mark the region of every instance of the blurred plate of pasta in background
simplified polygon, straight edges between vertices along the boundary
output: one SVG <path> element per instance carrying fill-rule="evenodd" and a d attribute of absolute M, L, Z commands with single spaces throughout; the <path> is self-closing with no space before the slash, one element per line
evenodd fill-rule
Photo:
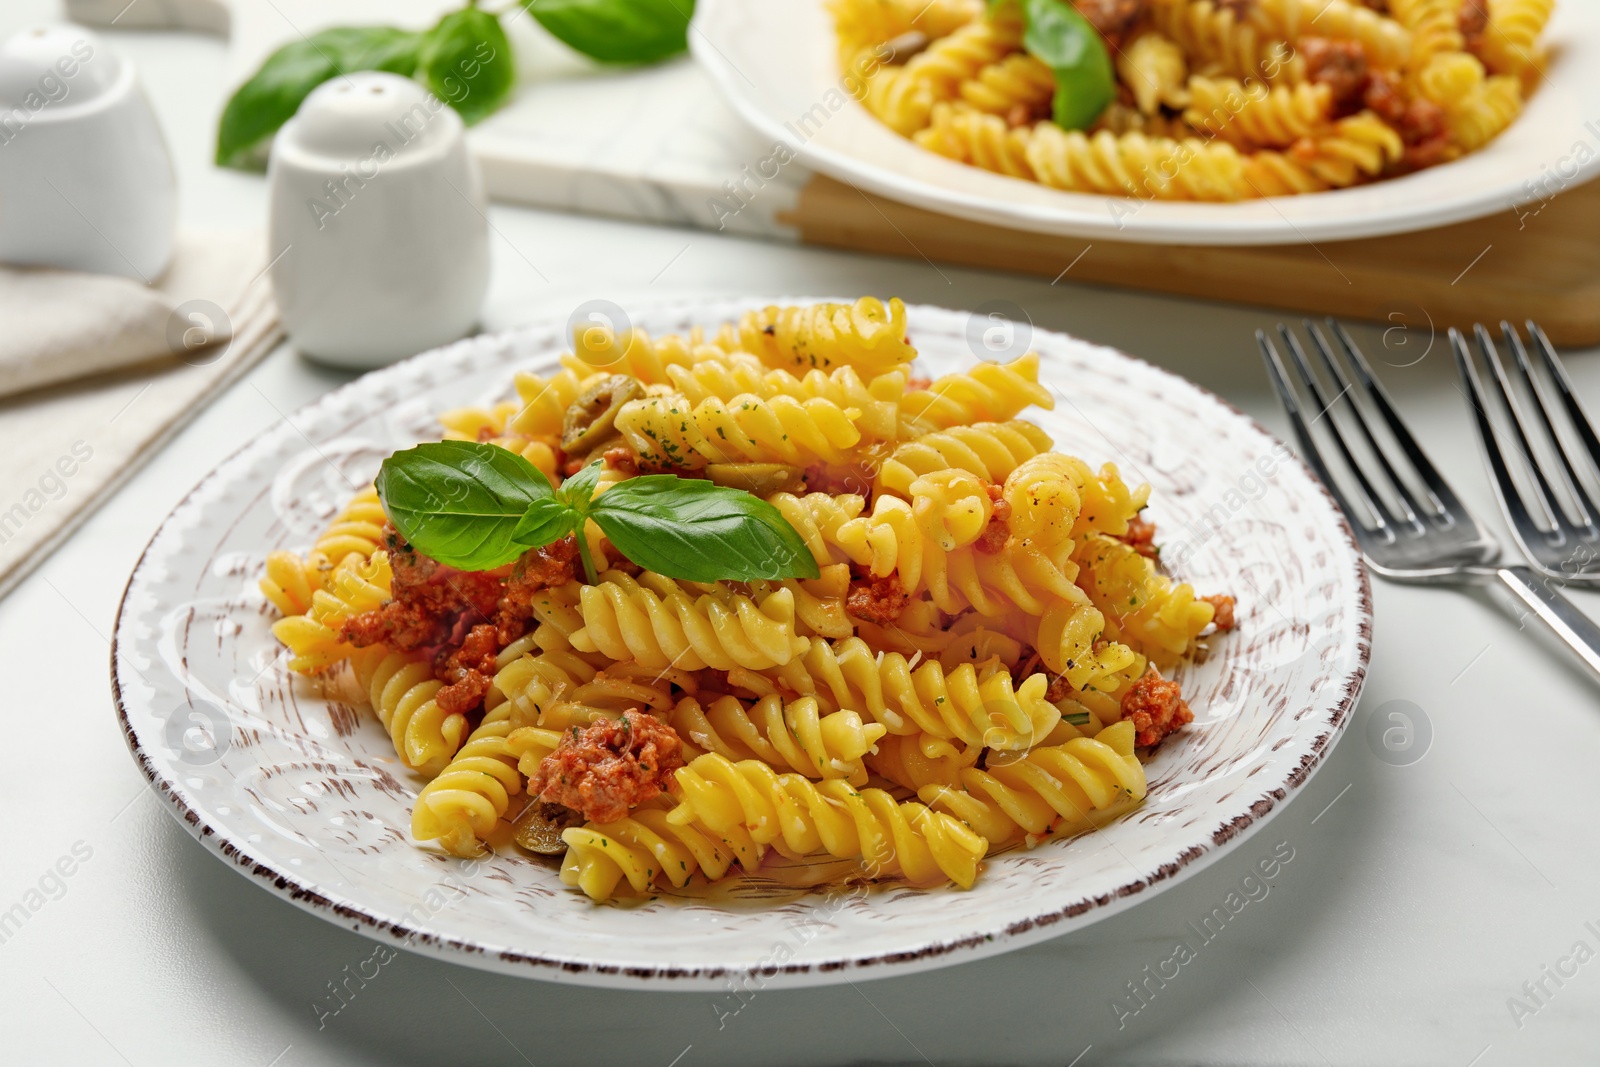
<path fill-rule="evenodd" d="M 1080 133 L 1051 122 L 1057 84 L 1050 69 L 1023 48 L 1019 7 L 971 0 L 702 0 L 691 39 L 694 54 L 738 112 L 779 149 L 730 179 L 737 200 L 755 196 L 773 168 L 793 159 L 855 187 L 929 210 L 1024 231 L 1139 242 L 1208 245 L 1283 244 L 1368 237 L 1433 228 L 1542 201 L 1592 178 L 1600 165 L 1600 20 L 1593 5 L 1567 0 L 1401 0 L 1368 8 L 1359 0 L 1146 0 L 1079 4 L 1094 19 L 1108 21 L 1111 102 Z"/>
<path fill-rule="evenodd" d="M 1322 488 L 1280 442 L 1225 402 L 1173 374 L 1113 350 L 984 315 L 894 304 L 896 343 L 915 345 L 917 376 L 974 372 L 972 381 L 994 382 L 998 354 L 1038 373 L 1030 419 L 1063 451 L 1152 487 L 1148 511 L 1172 580 L 1234 594 L 1234 631 L 1206 640 L 1174 670 L 1195 720 L 1144 754 L 1148 796 L 1136 806 L 1108 800 L 1105 817 L 988 854 L 970 889 L 864 878 L 860 861 L 772 856 L 752 873 L 706 883 L 698 877 L 601 904 L 564 884 L 557 867 L 500 839 L 480 858 L 464 859 L 414 838 L 413 809 L 428 782 L 404 761 L 343 665 L 313 678 L 294 672 L 273 631 L 284 589 L 260 584 L 269 553 L 347 536 L 371 538 L 375 499 L 363 495 L 386 455 L 441 436 L 440 413 L 475 404 L 490 412 L 533 408 L 513 383 L 559 371 L 574 323 L 557 321 L 464 341 L 360 378 L 300 410 L 221 463 L 163 523 L 131 576 L 117 624 L 112 669 L 119 718 L 135 760 L 183 826 L 209 850 L 264 887 L 314 914 L 377 939 L 477 967 L 552 980 L 662 988 L 717 987 L 729 973 L 763 972 L 776 985 L 821 984 L 940 966 L 1027 945 L 1113 914 L 1180 881 L 1254 834 L 1308 779 L 1346 727 L 1366 671 L 1372 614 L 1367 580 L 1347 526 Z M 633 310 L 631 327 L 655 338 L 738 320 L 767 301 L 677 303 Z M 485 436 L 457 419 L 457 437 Z M 960 402 L 982 406 L 982 388 Z"/>

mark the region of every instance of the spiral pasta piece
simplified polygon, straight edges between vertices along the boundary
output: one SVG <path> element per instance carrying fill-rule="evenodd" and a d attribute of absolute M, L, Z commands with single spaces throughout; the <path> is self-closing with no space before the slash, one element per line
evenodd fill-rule
<path fill-rule="evenodd" d="M 758 602 L 764 603 L 768 597 L 782 591 L 793 597 L 797 633 L 802 637 L 847 637 L 853 632 L 854 624 L 846 611 L 845 602 L 850 586 L 849 568 L 843 564 L 825 565 L 819 565 L 819 578 L 780 581 L 754 580 L 745 583 L 749 596 Z M 714 593 L 721 593 L 717 585 L 701 585 L 695 587 Z"/>
<path fill-rule="evenodd" d="M 933 381 L 927 388 L 907 393 L 899 403 L 901 418 L 910 432 L 907 436 L 982 422 L 1005 422 L 1034 404 L 1046 410 L 1054 409 L 1054 396 L 1039 381 L 1039 356 L 1031 352 L 1008 364 L 982 363 L 967 371 L 949 374 Z"/>
<path fill-rule="evenodd" d="M 952 750 L 933 757 L 926 755 L 920 734 L 888 735 L 878 742 L 875 752 L 867 756 L 865 762 L 871 772 L 894 784 L 914 791 L 935 784 L 959 788 L 961 771 L 975 765 L 984 751 L 980 748 L 969 748 L 959 751 Z"/>
<path fill-rule="evenodd" d="M 412 815 L 412 837 L 419 842 L 436 841 L 448 852 L 466 858 L 482 856 L 487 851 L 483 845 L 510 807 L 511 798 L 521 793 L 523 776 L 518 767 L 520 757 L 535 753 L 538 760 L 554 751 L 561 741 L 561 732 L 523 727 L 522 746 L 514 752 L 507 739 L 515 727 L 510 704 L 504 704 L 488 713 L 447 766 L 422 789 L 415 802 Z"/>
<path fill-rule="evenodd" d="M 1522 106 L 1521 84 L 1516 77 L 1509 75 L 1492 75 L 1462 94 L 1451 97 L 1446 109 L 1447 121 L 1453 140 L 1464 150 L 1471 151 L 1483 146 L 1505 129 L 1520 113 Z"/>
<path fill-rule="evenodd" d="M 1013 536 L 1032 547 L 1053 553 L 1069 545 L 1081 515 L 1091 522 L 1101 520 L 1114 521 L 1114 515 L 1098 516 L 1093 511 L 1111 509 L 1094 507 L 1102 502 L 1096 497 L 1085 500 L 1092 487 L 1099 489 L 1101 484 L 1081 459 L 1047 451 L 1024 461 L 1006 477 L 1001 492 L 1009 507 L 1008 526 Z"/>
<path fill-rule="evenodd" d="M 1443 109 L 1452 142 L 1461 150 L 1471 151 L 1481 147 L 1497 135 L 1516 118 L 1522 108 L 1522 82 L 1510 74 L 1488 76 L 1483 61 L 1463 51 L 1436 55 L 1417 76 L 1420 93 Z"/>
<path fill-rule="evenodd" d="M 1079 737 L 1060 745 L 1039 747 L 1014 760 L 991 763 L 986 769 L 968 768 L 960 771 L 960 789 L 943 784 L 930 784 L 918 789 L 918 796 L 930 809 L 960 820 L 992 845 L 1007 844 L 1025 835 L 1038 838 L 1058 824 L 1081 824 L 1093 813 L 1143 799 L 1147 790 L 1146 775 L 1134 752 L 1134 728 L 1132 722 L 1118 722 L 1092 738 Z"/>
<path fill-rule="evenodd" d="M 1175 583 L 1155 569 L 1153 562 L 1122 541 L 1100 535 L 1090 535 L 1080 545 L 1073 557 L 1080 567 L 1079 584 L 1107 621 L 1107 635 L 1128 644 L 1165 668 L 1172 665 L 1192 648 L 1194 641 L 1211 622 L 1215 611 L 1212 604 L 1196 598 L 1190 585 Z"/>
<path fill-rule="evenodd" d="M 1118 51 L 1115 61 L 1117 72 L 1132 94 L 1138 110 L 1145 115 L 1155 115 L 1163 105 L 1181 110 L 1188 102 L 1189 93 L 1187 60 L 1182 46 L 1158 32 L 1146 32 Z"/>
<path fill-rule="evenodd" d="M 1401 62 L 1395 64 L 1410 72 L 1420 71 L 1428 66 L 1435 56 L 1463 50 L 1464 42 L 1459 28 L 1460 6 L 1459 0 L 1391 0 L 1390 9 L 1396 22 L 1411 33 L 1410 49 L 1395 58 Z"/>
<path fill-rule="evenodd" d="M 713 881 L 724 876 L 738 857 L 743 857 L 747 869 L 754 869 L 765 850 L 751 841 L 749 835 L 736 827 L 722 833 L 712 833 L 699 826 L 670 821 L 660 799 L 632 812 L 629 817 L 609 824 L 590 824 L 565 830 L 561 836 L 568 847 L 561 868 L 562 883 L 578 888 L 595 902 L 611 899 L 625 880 L 635 893 L 643 893 L 661 882 L 682 889 L 697 870 Z"/>
<path fill-rule="evenodd" d="M 1245 158 L 1228 142 L 1190 138 L 1180 140 L 1133 133 L 1118 136 L 1104 130 L 1090 135 L 1064 130 L 1049 122 L 1035 125 L 1027 149 L 1027 158 L 1039 182 L 1063 190 L 1131 196 L 1137 198 L 1212 201 L 1233 201 L 1251 195 L 1242 177 Z"/>
<path fill-rule="evenodd" d="M 1483 63 L 1469 53 L 1457 52 L 1437 56 L 1419 73 L 1418 80 L 1422 95 L 1448 111 L 1454 106 L 1458 106 L 1479 89 L 1485 79 L 1486 73 Z"/>
<path fill-rule="evenodd" d="M 1402 158 L 1404 145 L 1398 133 L 1370 111 L 1364 111 L 1336 122 L 1325 132 L 1307 138 L 1288 153 L 1263 150 L 1246 158 L 1246 179 L 1258 196 L 1270 196 L 1309 192 L 1352 186 L 1366 179 L 1376 177 Z"/>
<path fill-rule="evenodd" d="M 653 685 L 642 686 L 625 676 L 617 665 L 612 665 L 604 672 L 587 658 L 569 648 L 535 653 L 524 651 L 528 646 L 520 642 L 499 653 L 491 694 L 485 700 L 486 707 L 497 709 L 501 703 L 511 704 L 511 715 L 519 725 L 532 725 L 561 730 L 576 722 L 573 712 L 556 713 L 557 705 L 573 704 L 598 711 L 606 710 L 616 714 L 629 707 L 669 708 L 672 701 Z M 592 720 L 593 715 L 579 715 L 583 725 Z"/>
<path fill-rule="evenodd" d="M 830 372 L 812 369 L 799 378 L 785 370 L 770 369 L 753 356 L 741 353 L 725 354 L 717 350 L 716 355 L 696 360 L 691 366 L 669 366 L 665 371 L 672 384 L 690 405 L 697 406 L 713 399 L 730 403 L 745 395 L 767 400 L 783 396 L 802 402 L 818 398 L 845 410 L 856 410 L 855 424 L 867 440 L 890 440 L 897 431 L 897 411 L 907 382 L 903 372 L 896 371 L 864 381 L 853 366 L 838 367 Z"/>
<path fill-rule="evenodd" d="M 1259 81 L 1249 85 L 1232 79 L 1213 79 L 1196 76 L 1190 84 L 1192 101 L 1184 116 L 1194 126 L 1208 130 L 1241 147 L 1258 146 L 1287 147 L 1327 126 L 1331 122 L 1333 106 L 1331 89 L 1326 83 L 1304 83 L 1292 86 L 1282 85 L 1269 88 Z"/>
<path fill-rule="evenodd" d="M 1106 621 L 1103 614 L 1080 588 L 1074 586 L 1066 596 L 1053 596 L 1039 617 L 1032 644 L 1050 671 L 1066 678 L 1073 688 L 1081 690 L 1126 668 L 1138 654 L 1124 644 L 1106 639 Z"/>
<path fill-rule="evenodd" d="M 958 819 L 913 802 L 900 803 L 880 788 L 856 789 L 838 778 L 815 783 L 797 774 L 780 774 L 758 760 L 734 762 L 715 754 L 705 754 L 675 772 L 681 803 L 667 816 L 670 824 L 699 827 L 724 835 L 742 831 L 757 846 L 769 845 L 788 855 L 798 856 L 821 852 L 840 858 L 860 858 L 873 877 L 898 873 L 914 884 L 935 884 L 948 879 L 965 888 L 974 883 L 979 862 L 987 851 L 987 842 Z"/>
<path fill-rule="evenodd" d="M 630 328 L 619 332 L 609 325 L 581 324 L 574 328 L 573 350 L 560 358 L 563 366 L 581 381 L 596 375 L 627 375 L 646 385 L 667 384 L 671 368 L 692 366 L 700 359 L 721 356 L 721 350 L 697 332 L 687 337 L 669 334 L 653 340 L 646 331 Z"/>
<path fill-rule="evenodd" d="M 1149 15 L 1152 25 L 1163 35 L 1179 44 L 1190 58 L 1190 66 L 1196 70 L 1213 65 L 1220 73 L 1239 78 L 1257 78 L 1272 82 L 1295 83 L 1304 79 L 1304 64 L 1288 42 L 1276 40 L 1252 23 L 1237 17 L 1232 9 L 1207 0 L 1150 0 Z"/>
<path fill-rule="evenodd" d="M 1543 51 L 1538 41 L 1555 6 L 1555 0 L 1488 0 L 1488 25 L 1483 38 L 1482 51 L 1484 61 L 1494 73 L 1515 74 L 1537 72 L 1543 63 Z"/>
<path fill-rule="evenodd" d="M 488 406 L 470 406 L 452 409 L 438 415 L 439 424 L 444 428 L 443 439 L 452 440 L 481 441 L 505 435 L 507 425 L 522 407 L 516 401 L 504 401 Z"/>
<path fill-rule="evenodd" d="M 1343 0 L 1256 0 L 1256 10 L 1261 23 L 1293 45 L 1306 35 L 1359 41 L 1369 62 L 1376 67 L 1395 69 L 1402 66 L 1417 46 L 1412 34 L 1403 21 L 1388 17 L 1361 4 Z M 1398 13 L 1406 5 L 1403 1 L 1390 6 Z"/>
<path fill-rule="evenodd" d="M 285 617 L 303 615 L 310 609 L 313 594 L 325 587 L 327 573 L 331 568 L 325 557 L 315 552 L 304 558 L 291 551 L 278 550 L 268 553 L 264 567 L 264 574 L 258 583 L 259 590 Z"/>
<path fill-rule="evenodd" d="M 362 657 L 356 660 L 358 682 L 368 692 L 371 705 L 390 736 L 397 754 L 404 765 L 431 778 L 443 770 L 461 746 L 470 729 L 466 714 L 444 712 L 435 699 L 444 684 L 435 677 L 432 662 L 417 654 L 390 652 L 377 647 L 372 658 Z"/>
<path fill-rule="evenodd" d="M 858 712 L 845 710 L 824 714 L 816 698 L 803 697 L 785 702 L 776 695 L 765 696 L 748 707 L 736 697 L 725 695 L 705 703 L 686 697 L 678 702 L 666 719 L 690 747 L 686 758 L 708 751 L 732 760 L 760 759 L 777 769 L 816 779 L 839 778 L 858 786 L 865 784 L 867 774 L 863 757 L 874 749 L 887 730 L 882 724 L 864 722 Z"/>
<path fill-rule="evenodd" d="M 834 495 L 818 492 L 799 496 L 788 493 L 777 493 L 766 498 L 805 541 L 819 567 L 857 561 L 838 541 L 838 530 L 861 513 L 866 506 L 863 496 L 851 494 Z"/>
<path fill-rule="evenodd" d="M 959 83 L 957 95 L 962 102 L 978 110 L 1002 116 L 1018 112 L 1029 116 L 1047 108 L 1055 94 L 1055 79 L 1049 68 L 1027 52 L 1016 52 L 985 66 L 973 76 Z"/>
<path fill-rule="evenodd" d="M 927 124 L 910 135 L 917 145 L 950 159 L 1014 178 L 1039 180 L 1029 153 L 1032 141 L 1030 132 L 1025 128 L 1011 126 L 1001 117 L 966 106 L 941 103 L 932 108 Z"/>
<path fill-rule="evenodd" d="M 342 563 L 349 555 L 356 555 L 364 562 L 382 547 L 382 528 L 388 520 L 374 487 L 368 486 L 356 494 L 313 544 L 312 556 L 320 556 L 334 564 Z"/>
<path fill-rule="evenodd" d="M 616 415 L 616 427 L 642 461 L 670 468 L 699 469 L 709 463 L 780 463 L 803 466 L 819 463 L 846 464 L 849 450 L 863 441 L 858 409 L 844 408 L 821 398 L 801 400 L 785 395 L 764 398 L 745 393 L 727 402 L 712 396 L 693 406 L 681 394 L 630 400 Z"/>
<path fill-rule="evenodd" d="M 905 307 L 897 297 L 886 302 L 865 296 L 852 304 L 823 304 L 783 307 L 773 306 L 744 314 L 737 328 L 737 342 L 741 349 L 755 355 L 769 366 L 782 369 L 797 367 L 829 371 L 838 366 L 851 366 L 866 378 L 901 370 L 917 356 L 907 339 Z"/>
<path fill-rule="evenodd" d="M 993 549 L 973 544 L 989 525 L 992 504 L 981 482 L 966 472 L 947 471 L 921 477 L 913 485 L 911 502 L 892 496 L 879 496 L 872 512 L 840 524 L 825 533 L 814 525 L 802 533 L 822 540 L 826 559 L 843 556 L 878 578 L 897 574 L 903 590 L 912 597 L 927 592 L 933 604 L 946 613 L 959 614 L 970 607 L 989 617 L 1016 610 L 1035 615 L 1043 611 L 1050 595 L 1069 595 L 1075 575 L 1063 549 L 1049 550 L 1034 543 L 1013 540 Z M 1069 516 L 1062 531 L 1072 526 Z"/>
<path fill-rule="evenodd" d="M 826 710 L 853 709 L 865 719 L 883 725 L 890 735 L 921 734 L 926 755 L 937 756 L 956 751 L 955 742 L 965 747 L 988 747 L 1006 750 L 1025 749 L 1046 736 L 1059 720 L 1060 712 L 1044 698 L 1048 682 L 1043 674 L 1031 675 L 1019 685 L 999 665 L 966 663 L 949 672 L 938 660 L 917 663 L 898 653 L 876 651 L 858 636 L 835 642 L 812 640 L 803 654 L 789 663 L 765 672 L 790 693 L 815 697 Z"/>
<path fill-rule="evenodd" d="M 980 423 L 969 426 L 958 426 L 927 434 L 897 446 L 883 465 L 875 480 L 875 492 L 909 496 L 911 484 L 920 476 L 950 469 L 965 471 L 993 483 L 1001 483 L 1022 462 L 1049 449 L 1053 441 L 1042 429 L 1021 419 L 1003 423 Z"/>
<path fill-rule="evenodd" d="M 903 65 L 882 66 L 868 80 L 862 104 L 888 125 L 907 136 L 925 123 L 934 105 L 954 98 L 964 86 L 1016 48 L 1021 36 L 1020 20 L 1010 11 L 997 18 L 975 19 L 933 42 Z"/>
<path fill-rule="evenodd" d="M 737 666 L 757 670 L 783 665 L 805 650 L 809 640 L 797 635 L 794 591 L 781 587 L 757 602 L 750 597 L 720 589 L 694 597 L 680 583 L 647 573 L 638 580 L 615 570 L 602 573 L 599 585 L 582 587 L 580 607 L 585 627 L 571 637 L 572 646 L 581 651 L 599 651 L 615 660 L 635 660 L 647 667 L 695 670 L 711 667 L 724 670 Z"/>
<path fill-rule="evenodd" d="M 983 11 L 983 0 L 842 0 L 828 0 L 827 6 L 835 20 L 843 51 L 847 53 L 915 31 L 933 38 L 945 36 L 981 15 Z"/>
<path fill-rule="evenodd" d="M 328 587 L 312 592 L 309 610 L 303 615 L 288 616 L 273 624 L 273 634 L 291 653 L 289 668 L 299 673 L 319 673 L 348 658 L 356 650 L 341 637 L 341 626 L 348 619 L 378 607 L 390 598 L 392 576 L 386 552 L 378 551 L 363 565 L 352 561 L 329 572 Z"/>

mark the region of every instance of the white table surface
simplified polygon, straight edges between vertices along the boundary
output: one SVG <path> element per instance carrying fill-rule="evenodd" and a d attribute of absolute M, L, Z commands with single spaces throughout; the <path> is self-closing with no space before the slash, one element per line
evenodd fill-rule
<path fill-rule="evenodd" d="M 6 729 L 0 748 L 0 912 L 43 886 L 50 899 L 0 945 L 0 1059 L 12 1064 L 199 1064 L 618 1063 L 690 1067 L 716 1063 L 1147 1064 L 1494 1064 L 1594 1062 L 1600 1014 L 1600 861 L 1591 824 L 1600 802 L 1600 716 L 1594 684 L 1560 651 L 1486 595 L 1375 584 L 1376 644 L 1365 694 L 1352 729 L 1304 791 L 1240 850 L 1147 903 L 1082 931 L 1010 955 L 909 977 L 757 996 L 718 1023 L 732 1001 L 704 994 L 611 992 L 497 976 L 401 952 L 320 1025 L 316 1006 L 375 946 L 277 899 L 204 853 L 153 795 L 128 755 L 110 705 L 107 641 L 121 589 L 144 543 L 169 509 L 222 456 L 343 379 L 282 348 L 208 410 L 0 605 Z M 693 233 L 496 207 L 493 285 L 484 320 L 491 329 L 569 310 L 591 296 L 630 302 L 689 295 L 871 292 L 963 308 L 1000 296 L 1024 305 L 1037 323 L 1117 346 L 1185 373 L 1281 431 L 1250 336 L 1272 313 Z M 210 167 L 211 131 L 223 80 L 223 45 L 206 38 L 119 35 L 116 42 L 139 62 L 179 164 L 185 226 L 260 225 L 266 208 L 262 179 Z M 1446 474 L 1487 517 L 1493 505 L 1442 337 L 1421 361 L 1383 373 Z M 1266 896 L 1253 902 L 1119 1029 L 1116 1003 L 1202 918 L 1280 841 L 1295 851 Z M 1431 748 L 1407 767 L 1381 761 L 1363 729 L 1373 713 L 1395 699 L 1413 702 L 1432 728 Z M 1409 363 L 1429 342 L 1419 309 L 1399 309 L 1414 324 L 1409 333 L 1359 335 L 1392 363 Z M 1600 357 L 1574 352 L 1568 362 L 1590 402 L 1600 408 Z M 0 30 L 55 12 L 50 0 L 6 0 Z M 58 883 L 46 873 L 72 853 L 89 857 Z M 1588 610 L 1600 612 L 1600 596 L 1577 594 Z"/>

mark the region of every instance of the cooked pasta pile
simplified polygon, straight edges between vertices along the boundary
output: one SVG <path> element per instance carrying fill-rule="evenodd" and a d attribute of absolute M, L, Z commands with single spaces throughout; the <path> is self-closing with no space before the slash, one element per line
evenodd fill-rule
<path fill-rule="evenodd" d="M 689 582 L 630 566 L 591 523 L 585 534 L 605 568 L 591 585 L 557 542 L 494 572 L 442 570 L 398 537 L 374 491 L 360 493 L 305 556 L 273 552 L 260 588 L 284 616 L 273 626 L 296 671 L 320 675 L 346 662 L 405 766 L 426 779 L 414 806 L 412 836 L 461 856 L 541 841 L 563 850 L 562 879 L 595 899 L 671 890 L 757 868 L 770 855 L 858 860 L 866 877 L 971 886 L 991 851 L 1080 830 L 1143 799 L 1147 786 L 1138 753 L 1193 718 L 1173 682 L 1161 676 L 1192 654 L 1203 633 L 1232 627 L 1231 598 L 1203 597 L 1161 573 L 1144 509 L 1149 489 L 1056 451 L 1044 430 L 1017 417 L 1029 406 L 1053 407 L 1034 354 L 929 380 L 915 376 L 903 305 L 865 298 L 852 305 L 768 308 L 712 331 L 657 338 L 586 327 L 554 376 L 518 373 L 514 401 L 444 414 L 445 438 L 493 444 L 523 456 L 555 483 L 602 458 L 596 498 L 646 471 L 740 487 L 769 501 L 814 556 L 818 578 Z"/>
<path fill-rule="evenodd" d="M 1058 86 L 1053 70 L 1024 47 L 1022 14 L 1015 0 L 828 0 L 836 22 L 842 63 L 865 106 L 884 123 L 928 150 L 964 163 L 1064 190 L 1167 200 L 1229 201 L 1343 188 L 1449 161 L 1483 146 L 1513 122 L 1541 75 L 1547 57 L 1539 39 L 1555 0 L 1076 0 L 1076 8 L 1102 37 L 1111 61 L 1110 101 L 1086 129 L 1065 129 L 1051 120 Z"/>

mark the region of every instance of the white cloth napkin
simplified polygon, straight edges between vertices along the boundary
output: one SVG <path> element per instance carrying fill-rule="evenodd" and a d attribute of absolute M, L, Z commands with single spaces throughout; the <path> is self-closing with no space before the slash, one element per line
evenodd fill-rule
<path fill-rule="evenodd" d="M 252 233 L 180 233 L 170 269 L 154 288 L 123 279 L 59 271 L 0 268 L 0 438 L 6 453 L 0 468 L 0 596 L 6 592 L 142 462 L 209 401 L 279 342 L 281 333 L 264 270 L 267 260 L 264 235 Z"/>

